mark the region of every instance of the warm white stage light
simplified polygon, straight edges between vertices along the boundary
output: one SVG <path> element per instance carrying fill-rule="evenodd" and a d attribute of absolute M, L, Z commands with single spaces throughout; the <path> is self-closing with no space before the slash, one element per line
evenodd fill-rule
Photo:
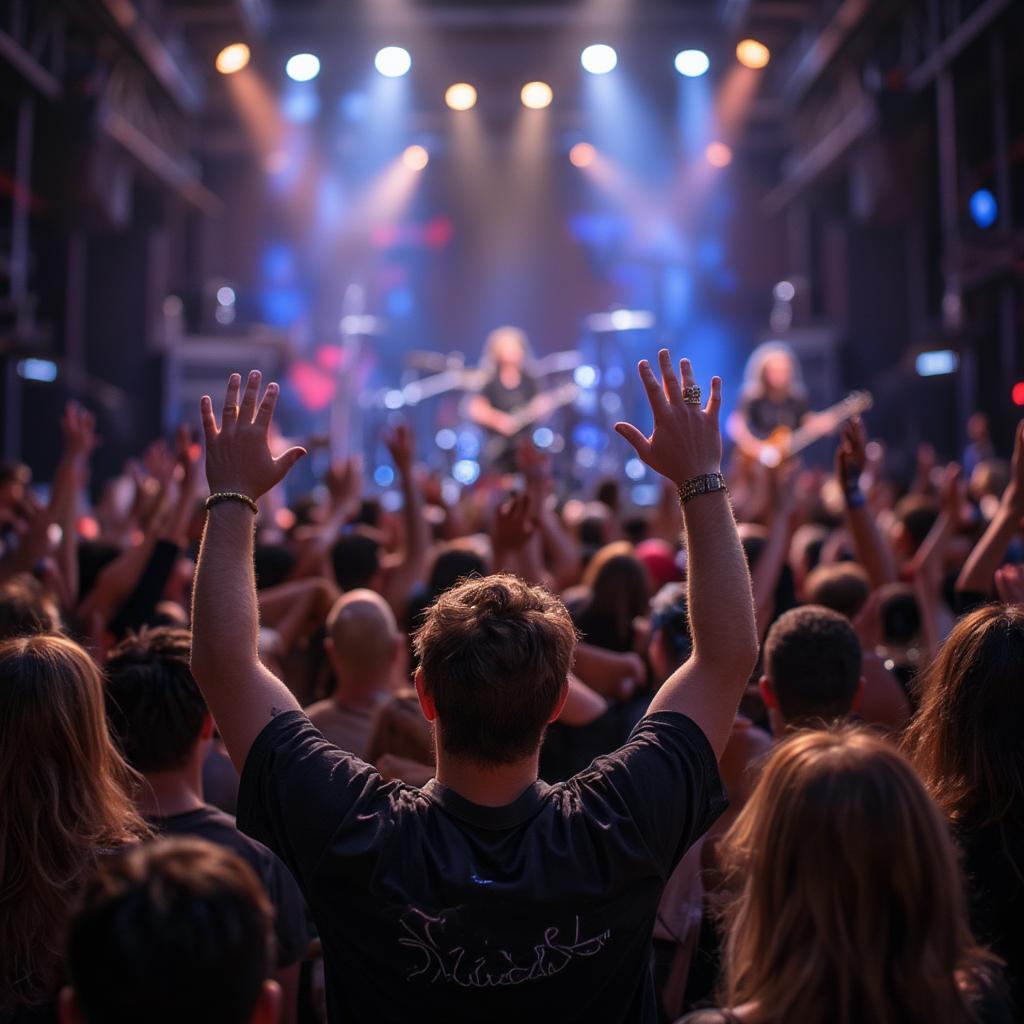
<path fill-rule="evenodd" d="M 740 63 L 746 67 L 755 70 L 763 68 L 770 62 L 770 52 L 767 46 L 756 40 L 748 38 L 738 42 L 736 49 L 736 56 Z"/>
<path fill-rule="evenodd" d="M 477 91 L 473 85 L 463 82 L 450 85 L 445 93 L 445 103 L 451 109 L 457 111 L 465 111 L 473 108 L 477 101 Z"/>
<path fill-rule="evenodd" d="M 397 78 L 404 76 L 410 71 L 412 64 L 412 57 L 408 50 L 397 46 L 388 46 L 379 50 L 375 57 L 374 64 L 377 71 L 384 77 Z"/>
<path fill-rule="evenodd" d="M 676 54 L 674 65 L 678 73 L 686 77 L 699 77 L 705 74 L 711 65 L 708 55 L 703 51 L 698 49 L 688 49 Z"/>
<path fill-rule="evenodd" d="M 594 44 L 586 47 L 581 53 L 581 64 L 588 73 L 596 75 L 607 74 L 617 66 L 617 54 L 614 48 L 606 44 Z"/>
<path fill-rule="evenodd" d="M 315 79 L 320 71 L 320 60 L 312 53 L 298 53 L 288 59 L 285 69 L 289 78 L 297 82 L 306 82 Z"/>
<path fill-rule="evenodd" d="M 224 47 L 218 54 L 215 61 L 215 66 L 218 72 L 227 75 L 232 74 L 242 69 L 250 62 L 250 49 L 247 44 L 239 42 Z"/>
<path fill-rule="evenodd" d="M 534 81 L 523 85 L 521 92 L 521 101 L 524 106 L 530 109 L 543 109 L 551 105 L 553 101 L 553 90 L 546 82 Z"/>
<path fill-rule="evenodd" d="M 411 170 L 420 171 L 424 169 L 429 162 L 429 153 L 422 145 L 411 145 L 404 150 L 402 157 L 402 161 L 405 166 Z"/>

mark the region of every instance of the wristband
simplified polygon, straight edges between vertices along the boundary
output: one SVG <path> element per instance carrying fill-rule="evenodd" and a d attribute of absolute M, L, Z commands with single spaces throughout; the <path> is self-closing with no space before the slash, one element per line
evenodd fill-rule
<path fill-rule="evenodd" d="M 678 495 L 681 505 L 685 505 L 696 496 L 721 491 L 728 492 L 724 477 L 719 471 L 718 473 L 706 474 L 692 478 L 678 486 Z"/>
<path fill-rule="evenodd" d="M 254 514 L 258 514 L 259 509 L 255 500 L 248 496 L 239 492 L 218 492 L 210 495 L 204 502 L 204 508 L 207 513 L 214 505 L 228 501 L 237 501 L 247 506 Z"/>

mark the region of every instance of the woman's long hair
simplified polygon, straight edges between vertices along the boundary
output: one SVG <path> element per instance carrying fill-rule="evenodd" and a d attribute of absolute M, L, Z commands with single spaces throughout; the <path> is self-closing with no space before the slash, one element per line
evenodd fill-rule
<path fill-rule="evenodd" d="M 741 396 L 746 399 L 756 399 L 762 397 L 765 393 L 764 368 L 770 358 L 780 355 L 785 356 L 791 364 L 791 374 L 790 393 L 797 398 L 806 398 L 807 392 L 800 362 L 790 345 L 778 340 L 763 342 L 753 350 L 745 365 Z"/>
<path fill-rule="evenodd" d="M 903 746 L 932 795 L 954 827 L 979 828 L 994 824 L 1008 824 L 1024 830 L 1024 703 L 1021 699 L 1021 680 L 1024 667 L 1024 608 L 1018 605 L 993 604 L 975 610 L 956 624 L 935 659 L 920 679 L 920 708 L 907 730 Z"/>
<path fill-rule="evenodd" d="M 101 855 L 146 835 L 148 830 L 132 805 L 131 789 L 135 776 L 111 743 L 104 716 L 103 681 L 98 667 L 81 647 L 61 635 L 39 635 L 0 642 L 0 1016 L 17 1006 L 43 1003 L 54 996 L 69 904 Z"/>
<path fill-rule="evenodd" d="M 652 588 L 648 571 L 628 542 L 620 541 L 606 545 L 597 552 L 586 567 L 582 583 L 590 590 L 590 596 L 580 615 L 580 627 L 590 635 L 588 642 L 603 646 L 609 641 L 615 650 L 632 650 L 634 619 L 648 613 Z"/>
<path fill-rule="evenodd" d="M 971 1007 L 980 986 L 988 984 L 987 955 L 975 947 L 969 931 L 957 859 L 948 827 L 911 766 L 899 752 L 871 733 L 851 729 L 801 732 L 779 744 L 768 761 L 753 795 L 724 839 L 723 854 L 732 901 L 726 906 L 725 994 L 730 1006 L 755 1004 L 750 1021 L 846 1024 L 960 1024 L 974 1019 Z"/>
<path fill-rule="evenodd" d="M 485 341 L 478 368 L 487 378 L 492 377 L 497 371 L 497 361 L 495 353 L 499 345 L 508 338 L 514 339 L 521 347 L 523 355 L 523 361 L 522 368 L 525 375 L 532 376 L 536 373 L 536 361 L 529 338 L 523 330 L 517 327 L 509 325 L 505 325 L 496 328 L 489 333 Z"/>

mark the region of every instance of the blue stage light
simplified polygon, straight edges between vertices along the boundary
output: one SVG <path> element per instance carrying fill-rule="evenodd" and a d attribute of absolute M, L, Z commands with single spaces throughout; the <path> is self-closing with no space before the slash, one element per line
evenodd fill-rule
<path fill-rule="evenodd" d="M 708 56 L 703 50 L 693 49 L 688 49 L 677 54 L 674 62 L 677 72 L 686 77 L 700 77 L 709 71 L 710 61 Z"/>
<path fill-rule="evenodd" d="M 316 78 L 320 71 L 320 61 L 314 54 L 308 53 L 293 54 L 288 60 L 285 68 L 287 76 L 297 82 L 306 82 Z"/>
<path fill-rule="evenodd" d="M 983 188 L 974 192 L 969 199 L 969 208 L 971 216 L 975 224 L 982 229 L 986 229 L 992 226 L 998 218 L 998 203 L 993 193 L 989 190 Z"/>
<path fill-rule="evenodd" d="M 614 48 L 606 44 L 594 44 L 586 47 L 581 54 L 581 64 L 588 73 L 596 75 L 607 74 L 617 66 L 617 54 Z"/>
<path fill-rule="evenodd" d="M 402 77 L 410 71 L 412 64 L 412 57 L 408 50 L 397 46 L 389 46 L 383 48 L 376 54 L 374 64 L 376 69 L 383 77 L 396 78 Z"/>

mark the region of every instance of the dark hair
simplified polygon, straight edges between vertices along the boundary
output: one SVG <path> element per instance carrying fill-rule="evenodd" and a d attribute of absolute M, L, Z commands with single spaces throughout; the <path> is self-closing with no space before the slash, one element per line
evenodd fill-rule
<path fill-rule="evenodd" d="M 651 626 L 652 634 L 656 635 L 669 664 L 675 667 L 683 664 L 692 656 L 693 642 L 688 613 L 688 598 L 685 583 L 672 583 L 662 588 L 651 602 Z"/>
<path fill-rule="evenodd" d="M 295 564 L 295 555 L 287 545 L 278 543 L 262 543 L 256 545 L 254 553 L 254 569 L 257 587 L 263 589 L 279 585 L 287 580 Z"/>
<path fill-rule="evenodd" d="M 336 580 L 340 588 L 344 591 L 369 587 L 380 566 L 380 543 L 377 538 L 365 532 L 355 531 L 343 535 L 336 540 L 331 549 L 331 559 Z"/>
<path fill-rule="evenodd" d="M 894 583 L 884 586 L 879 609 L 883 640 L 888 644 L 900 646 L 911 643 L 920 632 L 921 628 L 920 609 L 912 586 L 908 584 Z"/>
<path fill-rule="evenodd" d="M 101 571 L 121 554 L 121 549 L 116 545 L 109 542 L 98 540 L 84 540 L 79 542 L 77 550 L 77 556 L 79 576 L 79 600 L 92 591 L 97 581 Z"/>
<path fill-rule="evenodd" d="M 954 824 L 972 827 L 1011 823 L 1018 832 L 1024 827 L 1024 750 L 1020 739 L 1024 726 L 1024 703 L 1020 700 L 1021 668 L 1024 663 L 1024 608 L 1019 605 L 992 604 L 975 610 L 957 623 L 930 666 L 919 679 L 920 707 L 905 736 L 905 748 L 939 806 Z"/>
<path fill-rule="evenodd" d="M 578 619 L 578 623 L 589 642 L 616 650 L 631 650 L 633 646 L 633 623 L 636 618 L 648 612 L 651 593 L 650 576 L 646 567 L 628 542 L 616 542 L 605 546 L 597 552 L 584 571 L 583 583 L 590 588 L 590 596 Z"/>
<path fill-rule="evenodd" d="M 577 637 L 563 602 L 540 587 L 533 587 L 511 575 L 498 575 L 464 582 L 437 598 L 415 636 L 416 652 L 420 659 L 425 686 L 437 706 L 440 743 L 447 753 L 484 765 L 513 763 L 531 755 L 538 747 L 546 725 L 566 685 Z"/>
<path fill-rule="evenodd" d="M 462 580 L 471 577 L 481 577 L 487 574 L 488 565 L 478 552 L 462 547 L 449 547 L 439 553 L 435 559 L 429 575 L 427 590 L 431 598 L 437 597 Z"/>
<path fill-rule="evenodd" d="M 67 948 L 67 970 L 86 1024 L 128 1024 L 143 1020 L 153 1024 L 179 1024 L 183 1021 L 243 1024 L 250 1019 L 264 984 L 273 970 L 272 914 L 268 900 L 254 872 L 237 854 L 199 839 L 178 838 L 147 844 L 105 862 L 85 890 L 70 926 Z"/>
<path fill-rule="evenodd" d="M 131 635 L 112 649 L 107 665 L 107 714 L 111 729 L 129 763 L 141 772 L 170 770 L 182 767 L 199 737 L 207 711 L 205 703 L 189 667 L 190 635 L 188 630 L 160 627 Z"/>
<path fill-rule="evenodd" d="M 0 640 L 18 636 L 35 635 L 52 632 L 55 626 L 50 613 L 56 608 L 43 586 L 31 575 L 20 574 L 0 583 Z M 48 601 L 52 608 L 47 608 Z"/>
<path fill-rule="evenodd" d="M 859 639 L 847 619 L 832 610 L 820 606 L 808 605 L 787 611 L 773 624 L 767 635 L 764 651 L 764 670 L 778 699 L 780 713 L 788 724 L 799 724 L 815 720 L 829 721 L 849 714 L 860 678 L 862 657 Z"/>
<path fill-rule="evenodd" d="M 867 574 L 860 566 L 853 563 L 844 562 L 818 566 L 806 577 L 805 588 L 809 602 L 835 611 L 849 619 L 853 619 L 863 608 L 870 594 L 870 585 Z"/>
<path fill-rule="evenodd" d="M 938 505 L 935 500 L 921 495 L 908 495 L 899 501 L 894 510 L 897 521 L 901 524 L 910 540 L 912 548 L 916 551 L 924 541 L 939 515 Z"/>

